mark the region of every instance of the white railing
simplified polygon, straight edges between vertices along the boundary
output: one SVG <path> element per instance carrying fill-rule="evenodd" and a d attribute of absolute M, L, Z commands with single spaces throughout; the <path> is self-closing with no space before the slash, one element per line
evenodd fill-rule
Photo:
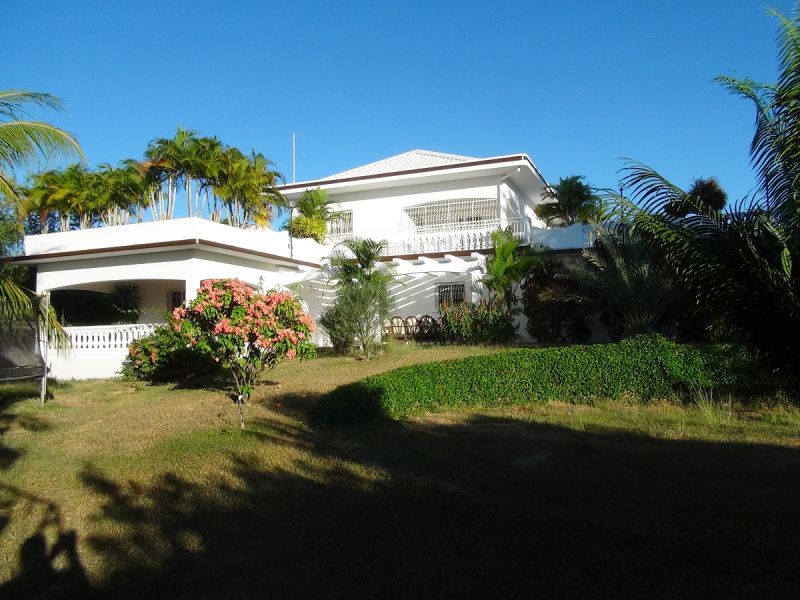
<path fill-rule="evenodd" d="M 127 348 L 130 343 L 152 333 L 157 324 L 121 324 L 119 325 L 82 326 L 64 328 L 70 342 L 70 350 L 97 349 L 120 349 Z"/>
<path fill-rule="evenodd" d="M 366 238 L 386 241 L 386 248 L 383 254 L 389 256 L 454 251 L 484 250 L 492 247 L 491 234 L 499 228 L 511 227 L 512 232 L 522 240 L 526 238 L 522 221 L 518 219 L 501 220 L 496 219 L 480 221 L 440 224 L 403 232 L 398 229 L 388 230 L 357 231 L 349 235 L 329 236 L 328 241 L 336 243 L 348 237 Z"/>

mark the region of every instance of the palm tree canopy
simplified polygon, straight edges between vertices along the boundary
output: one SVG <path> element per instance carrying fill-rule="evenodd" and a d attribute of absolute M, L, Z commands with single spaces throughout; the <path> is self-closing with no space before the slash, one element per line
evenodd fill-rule
<path fill-rule="evenodd" d="M 73 135 L 51 124 L 38 121 L 24 120 L 26 105 L 33 105 L 57 110 L 61 110 L 61 100 L 49 94 L 20 90 L 0 90 L 0 196 L 5 196 L 15 202 L 19 200 L 20 194 L 18 187 L 9 171 L 29 165 L 36 156 L 48 157 L 53 153 L 68 155 L 76 155 L 83 160 L 84 156 L 79 144 Z"/>
<path fill-rule="evenodd" d="M 557 185 L 547 188 L 543 195 L 544 202 L 536 206 L 535 213 L 549 225 L 556 224 L 567 226 L 577 223 L 586 223 L 595 221 L 601 206 L 601 202 L 596 190 L 583 181 L 584 176 L 575 175 L 560 179 Z"/>

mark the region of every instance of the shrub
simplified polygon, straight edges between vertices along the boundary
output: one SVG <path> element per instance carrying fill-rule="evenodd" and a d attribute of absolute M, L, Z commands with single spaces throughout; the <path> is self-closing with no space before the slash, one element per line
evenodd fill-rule
<path fill-rule="evenodd" d="M 548 344 L 567 342 L 587 343 L 591 337 L 591 330 L 587 322 L 584 308 L 579 302 L 545 302 L 540 299 L 541 292 L 557 284 L 566 288 L 575 284 L 568 276 L 568 268 L 554 256 L 548 255 L 543 258 L 542 264 L 531 269 L 523 283 L 523 309 L 527 319 L 526 328 L 529 335 L 539 343 Z"/>
<path fill-rule="evenodd" d="M 315 347 L 310 341 L 314 326 L 310 316 L 306 314 L 297 298 L 291 292 L 255 292 L 241 280 L 203 280 L 195 299 L 186 307 L 179 307 L 173 312 L 174 324 L 173 329 L 188 337 L 193 345 L 207 346 L 224 367 L 230 371 L 235 387 L 240 408 L 240 428 L 244 428 L 242 405 L 251 395 L 260 376 L 283 359 L 310 358 L 315 355 Z"/>
<path fill-rule="evenodd" d="M 349 352 L 352 346 L 356 333 L 356 325 L 353 312 L 350 307 L 346 306 L 342 301 L 337 302 L 322 314 L 320 316 L 319 323 L 328 335 L 334 350 L 340 354 L 345 354 Z"/>
<path fill-rule="evenodd" d="M 207 345 L 192 345 L 191 340 L 173 327 L 173 322 L 155 329 L 150 335 L 133 342 L 129 345 L 129 353 L 125 360 L 121 371 L 124 376 L 153 382 L 174 381 L 191 378 L 198 374 L 209 374 L 219 369 L 219 365 Z"/>
<path fill-rule="evenodd" d="M 753 359 L 739 347 L 726 345 L 706 346 L 680 345 L 654 334 L 631 338 L 618 343 L 562 347 L 516 349 L 494 354 L 441 362 L 408 366 L 339 387 L 323 397 L 316 409 L 316 417 L 324 422 L 357 422 L 382 415 L 395 418 L 448 407 L 491 406 L 560 400 L 586 402 L 601 398 L 613 399 L 631 395 L 643 401 L 661 398 L 676 398 L 693 386 L 738 389 L 750 384 L 753 371 Z"/>
<path fill-rule="evenodd" d="M 325 220 L 321 218 L 302 215 L 298 215 L 292 219 L 291 225 L 287 224 L 287 228 L 291 236 L 297 238 L 311 238 L 320 243 L 324 243 L 325 237 L 327 230 L 327 225 Z"/>
<path fill-rule="evenodd" d="M 513 323 L 513 318 L 500 300 L 488 301 L 481 300 L 476 306 L 469 303 L 451 304 L 446 304 L 440 307 L 441 323 L 439 327 L 440 335 L 444 340 L 463 343 L 502 343 L 510 341 L 516 333 L 516 329 Z"/>

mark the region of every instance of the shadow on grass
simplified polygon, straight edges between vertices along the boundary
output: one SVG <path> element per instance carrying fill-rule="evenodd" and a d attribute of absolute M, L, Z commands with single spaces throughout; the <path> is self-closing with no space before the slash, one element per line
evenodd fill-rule
<path fill-rule="evenodd" d="M 16 404 L 23 401 L 39 402 L 40 386 L 39 381 L 24 381 L 0 384 L 0 470 L 9 469 L 22 456 L 21 452 L 17 449 L 9 447 L 4 441 L 6 432 L 14 426 L 18 426 L 33 431 L 41 431 L 48 428 L 47 422 L 34 416 L 16 414 L 10 409 Z M 48 380 L 48 386 L 53 386 L 54 389 L 64 389 L 69 385 Z"/>
<path fill-rule="evenodd" d="M 266 597 L 486 597 L 519 598 L 546 595 L 615 596 L 728 596 L 793 597 L 800 584 L 796 563 L 800 522 L 800 450 L 785 447 L 664 440 L 613 430 L 582 431 L 493 417 L 477 417 L 465 423 L 407 423 L 384 421 L 337 431 L 315 431 L 277 421 L 255 421 L 251 435 L 266 443 L 297 448 L 294 460 L 277 467 L 266 464 L 263 453 L 231 452 L 231 469 L 223 484 L 164 473 L 145 485 L 87 467 L 81 475 L 83 483 L 103 500 L 96 527 L 85 539 L 102 560 L 107 578 L 92 591 L 99 597 L 261 598 Z M 0 590 L 0 598 L 34 583 L 23 574 Z M 49 591 L 48 597 L 70 596 L 57 567 L 51 567 L 60 586 Z M 74 596 L 85 592 L 78 576 Z"/>

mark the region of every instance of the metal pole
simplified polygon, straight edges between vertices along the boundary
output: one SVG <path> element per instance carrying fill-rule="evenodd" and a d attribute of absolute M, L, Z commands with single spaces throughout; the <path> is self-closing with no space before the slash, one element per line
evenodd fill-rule
<path fill-rule="evenodd" d="M 290 258 L 294 257 L 293 256 L 293 237 L 292 224 L 293 210 L 294 206 L 290 201 L 289 203 L 289 246 Z"/>
<path fill-rule="evenodd" d="M 42 318 L 42 322 L 39 327 L 39 331 L 44 343 L 40 348 L 44 364 L 44 372 L 42 377 L 40 395 L 40 402 L 42 406 L 44 405 L 47 391 L 48 359 L 49 336 L 48 327 L 48 323 L 50 296 L 49 292 L 45 291 L 42 295 L 39 308 Z"/>

